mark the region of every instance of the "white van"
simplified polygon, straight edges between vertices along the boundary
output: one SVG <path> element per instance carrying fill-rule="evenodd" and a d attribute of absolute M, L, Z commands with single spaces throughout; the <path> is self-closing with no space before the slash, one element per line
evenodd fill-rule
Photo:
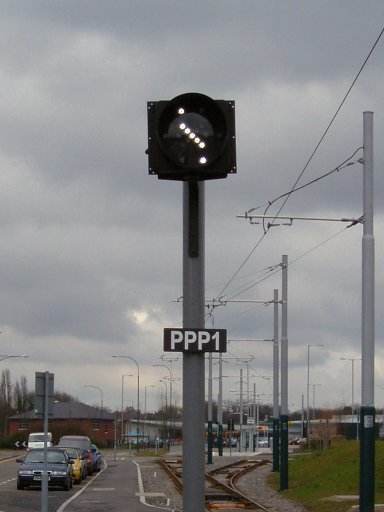
<path fill-rule="evenodd" d="M 44 440 L 45 436 L 44 432 L 39 432 L 35 433 L 30 433 L 29 435 L 27 448 L 29 449 L 27 450 L 34 448 L 43 448 L 44 446 Z M 47 434 L 47 447 L 52 447 L 53 445 L 52 439 L 52 435 L 49 431 Z"/>

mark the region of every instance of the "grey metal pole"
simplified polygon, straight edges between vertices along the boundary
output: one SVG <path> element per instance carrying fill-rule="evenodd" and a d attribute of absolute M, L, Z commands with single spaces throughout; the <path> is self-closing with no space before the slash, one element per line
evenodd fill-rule
<path fill-rule="evenodd" d="M 280 451 L 279 442 L 279 370 L 279 343 L 278 339 L 279 331 L 279 322 L 278 315 L 279 311 L 278 296 L 278 290 L 274 289 L 274 321 L 273 356 L 273 460 L 272 471 L 279 471 L 279 449 Z"/>
<path fill-rule="evenodd" d="M 306 431 L 307 447 L 309 452 L 310 450 L 310 413 L 309 394 L 310 384 L 309 375 L 310 369 L 309 371 L 310 365 L 310 349 L 311 345 L 308 345 L 307 348 L 307 408 L 306 427 Z"/>
<path fill-rule="evenodd" d="M 205 506 L 205 462 L 204 458 L 205 438 L 205 362 L 204 353 L 185 353 L 183 355 L 183 511 L 188 512 L 204 512 Z M 184 182 L 183 187 L 183 327 L 204 329 L 204 306 L 205 302 L 204 293 L 205 283 L 204 260 L 204 193 L 205 189 L 204 182 Z"/>
<path fill-rule="evenodd" d="M 121 399 L 121 442 L 123 442 L 124 430 L 124 375 L 122 375 L 122 380 Z"/>
<path fill-rule="evenodd" d="M 351 406 L 352 424 L 354 420 L 354 409 L 355 411 L 354 404 L 354 359 L 352 359 L 351 364 L 351 387 L 352 385 L 351 394 Z"/>
<path fill-rule="evenodd" d="M 254 381 L 253 388 L 253 399 L 252 410 L 253 426 L 252 430 L 250 434 L 251 438 L 250 441 L 250 447 L 251 451 L 256 451 L 257 446 L 256 445 L 256 438 L 258 430 L 257 429 L 257 411 L 256 390 L 256 384 Z"/>
<path fill-rule="evenodd" d="M 256 382 L 254 382 L 253 386 L 255 409 L 255 432 L 256 442 L 255 440 L 256 449 L 258 449 L 259 445 L 259 411 L 258 407 L 259 403 L 259 397 L 257 394 L 256 386 Z"/>
<path fill-rule="evenodd" d="M 283 254 L 282 259 L 282 325 L 281 348 L 281 411 L 280 422 L 281 430 L 280 463 L 280 490 L 284 490 L 288 489 L 288 334 L 288 256 Z"/>
<path fill-rule="evenodd" d="M 218 452 L 219 456 L 223 456 L 223 386 L 222 379 L 223 379 L 222 372 L 222 355 L 220 352 L 219 357 L 219 381 L 218 404 Z"/>
<path fill-rule="evenodd" d="M 306 435 L 308 451 L 312 450 L 311 449 L 311 430 L 310 409 L 310 403 L 309 399 L 310 387 L 310 377 L 309 379 L 310 371 L 310 348 L 313 347 L 323 347 L 323 344 L 310 344 L 308 345 L 307 346 L 307 378 L 307 418 L 306 422 L 307 430 L 307 435 Z"/>
<path fill-rule="evenodd" d="M 48 512 L 48 485 L 47 452 L 48 427 L 49 401 L 49 372 L 45 372 L 44 377 L 44 434 L 43 469 L 41 493 L 41 512 Z"/>
<path fill-rule="evenodd" d="M 240 402 L 239 419 L 240 437 L 240 441 L 239 450 L 240 452 L 244 451 L 244 440 L 243 419 L 243 371 L 244 370 L 240 369 Z"/>
<path fill-rule="evenodd" d="M 364 181 L 363 200 L 364 204 L 363 221 L 362 262 L 362 347 L 362 405 L 373 405 L 374 401 L 374 249 L 373 222 L 373 112 L 364 112 Z"/>
<path fill-rule="evenodd" d="M 359 508 L 360 512 L 373 512 L 374 508 L 375 486 L 375 417 L 374 394 L 374 345 L 375 317 L 374 313 L 375 303 L 375 244 L 373 232 L 373 112 L 363 112 L 363 140 L 364 152 L 363 175 L 363 227 L 362 250 L 362 372 L 361 379 L 362 383 L 361 398 L 360 433 L 360 501 Z"/>
<path fill-rule="evenodd" d="M 208 356 L 208 407 L 208 421 L 207 444 L 208 444 L 207 449 L 207 463 L 212 465 L 213 461 L 213 452 L 212 454 L 213 448 L 213 406 L 212 402 L 213 398 L 212 394 L 213 392 L 212 381 L 213 377 L 212 372 L 213 374 L 213 366 L 212 353 L 209 353 Z"/>

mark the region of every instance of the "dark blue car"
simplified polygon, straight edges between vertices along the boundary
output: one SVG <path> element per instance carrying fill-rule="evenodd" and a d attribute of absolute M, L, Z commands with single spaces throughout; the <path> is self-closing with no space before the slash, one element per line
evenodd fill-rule
<path fill-rule="evenodd" d="M 99 472 L 101 468 L 102 456 L 102 455 L 98 448 L 95 444 L 92 444 L 92 451 L 91 449 L 93 464 L 93 471 L 95 472 Z"/>
<path fill-rule="evenodd" d="M 67 453 L 63 449 L 47 448 L 47 463 L 48 485 L 61 487 L 65 490 L 69 490 L 73 486 L 72 477 L 72 463 L 69 458 Z M 21 463 L 17 475 L 17 489 L 21 490 L 27 487 L 34 486 L 41 486 L 44 467 L 44 449 L 40 448 L 30 450 L 24 458 L 15 460 Z"/>

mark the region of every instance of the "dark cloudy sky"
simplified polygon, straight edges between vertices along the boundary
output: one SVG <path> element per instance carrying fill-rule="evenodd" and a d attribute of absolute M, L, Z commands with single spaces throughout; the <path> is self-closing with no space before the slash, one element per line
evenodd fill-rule
<path fill-rule="evenodd" d="M 264 228 L 237 217 L 289 191 L 300 175 L 383 29 L 384 5 L 382 1 L 227 0 L 53 1 L 5 0 L 0 6 L 0 313 L 0 354 L 29 354 L 28 359 L 10 359 L 0 364 L 10 369 L 13 380 L 25 374 L 32 389 L 35 371 L 53 371 L 57 388 L 91 404 L 99 401 L 97 390 L 83 386 L 100 386 L 106 406 L 120 408 L 122 375 L 137 372 L 133 361 L 113 359 L 112 355 L 127 355 L 139 361 L 142 397 L 146 386 L 157 386 L 147 390 L 148 409 L 158 408 L 165 368 L 153 368 L 162 362 L 162 329 L 182 324 L 182 306 L 175 301 L 182 295 L 182 185 L 148 176 L 146 101 L 170 99 L 179 94 L 194 91 L 236 102 L 237 157 L 238 174 L 206 184 L 206 299 L 271 300 L 274 288 L 281 288 L 281 274 L 266 270 L 280 263 L 283 253 L 289 257 L 289 407 L 297 410 L 306 391 L 307 345 L 325 345 L 311 351 L 311 383 L 316 386 L 316 405 L 329 406 L 351 403 L 351 363 L 339 359 L 361 357 L 361 224 L 346 230 L 345 224 L 314 221 L 295 221 L 292 226 L 273 227 L 260 243 Z M 374 110 L 376 281 L 376 405 L 384 406 L 383 322 L 380 313 L 383 302 L 383 219 L 384 35 L 379 41 L 298 184 L 302 185 L 348 161 L 351 165 L 290 197 L 280 215 L 330 218 L 359 217 L 362 213 L 362 149 L 363 111 Z M 236 361 L 249 359 L 251 385 L 270 402 L 271 382 L 254 376 L 271 375 L 271 346 L 266 342 L 231 342 L 225 374 L 226 399 L 234 399 L 240 369 L 247 366 Z M 231 339 L 273 337 L 273 308 L 243 301 L 214 309 L 214 327 L 226 328 Z M 126 402 L 135 401 L 135 378 L 126 378 Z M 360 399 L 360 367 L 356 365 L 355 398 Z M 174 377 L 181 378 L 181 360 L 172 363 Z M 181 380 L 176 380 L 173 388 L 181 400 Z M 277 213 L 282 201 L 273 204 L 269 212 Z"/>

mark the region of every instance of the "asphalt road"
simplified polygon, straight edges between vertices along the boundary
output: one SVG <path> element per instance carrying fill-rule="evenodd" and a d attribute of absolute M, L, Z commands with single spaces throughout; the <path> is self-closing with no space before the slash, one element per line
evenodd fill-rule
<path fill-rule="evenodd" d="M 99 511 L 120 512 L 126 510 L 132 512 L 148 512 L 148 507 L 140 501 L 140 489 L 138 477 L 137 466 L 125 452 L 119 453 L 107 452 L 105 455 L 102 470 L 78 485 L 74 485 L 70 492 L 59 489 L 50 488 L 48 494 L 48 512 L 73 512 L 80 511 L 95 512 Z M 18 463 L 13 459 L 7 460 L 0 460 L 0 512 L 18 512 L 41 511 L 41 489 L 34 489 L 16 490 L 16 478 Z M 17 455 L 22 456 L 22 452 Z"/>

